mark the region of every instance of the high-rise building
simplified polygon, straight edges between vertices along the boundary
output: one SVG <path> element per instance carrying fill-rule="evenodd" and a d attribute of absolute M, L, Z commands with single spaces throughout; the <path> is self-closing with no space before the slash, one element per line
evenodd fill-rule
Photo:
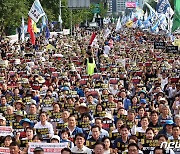
<path fill-rule="evenodd" d="M 116 0 L 116 11 L 117 13 L 125 11 L 126 7 L 126 5 L 125 7 L 126 2 L 136 2 L 138 5 L 138 7 L 143 8 L 144 2 L 144 0 Z"/>

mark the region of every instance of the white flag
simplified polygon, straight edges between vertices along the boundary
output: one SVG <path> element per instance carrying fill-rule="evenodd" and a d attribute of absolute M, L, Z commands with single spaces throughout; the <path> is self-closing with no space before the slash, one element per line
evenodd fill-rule
<path fill-rule="evenodd" d="M 45 15 L 45 13 L 39 1 L 40 0 L 35 0 L 28 14 L 31 19 L 35 22 L 37 23 L 41 17 Z"/>
<path fill-rule="evenodd" d="M 24 29 L 24 17 L 22 15 L 22 19 L 21 32 L 21 39 L 23 43 L 24 41 L 24 36 L 25 38 Z"/>
<path fill-rule="evenodd" d="M 121 25 L 120 17 L 119 16 L 117 23 L 115 31 L 119 31 L 122 26 Z"/>

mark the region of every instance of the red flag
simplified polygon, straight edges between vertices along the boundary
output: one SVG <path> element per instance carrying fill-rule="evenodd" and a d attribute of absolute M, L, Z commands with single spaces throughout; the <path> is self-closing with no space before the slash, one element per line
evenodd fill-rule
<path fill-rule="evenodd" d="M 34 46 L 35 42 L 35 36 L 34 31 L 32 27 L 32 20 L 29 16 L 28 21 L 28 29 L 27 30 L 30 35 L 31 38 L 31 42 Z"/>
<path fill-rule="evenodd" d="M 91 37 L 89 45 L 91 45 L 96 36 L 96 34 L 97 33 L 93 32 Z"/>

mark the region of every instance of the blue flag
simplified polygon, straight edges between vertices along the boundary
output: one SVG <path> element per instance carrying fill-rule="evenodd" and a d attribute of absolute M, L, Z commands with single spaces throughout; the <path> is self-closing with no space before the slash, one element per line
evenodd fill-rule
<path fill-rule="evenodd" d="M 168 7 L 170 7 L 170 4 L 168 0 L 160 0 L 158 4 L 157 3 L 157 8 L 156 8 L 158 13 L 166 13 Z"/>

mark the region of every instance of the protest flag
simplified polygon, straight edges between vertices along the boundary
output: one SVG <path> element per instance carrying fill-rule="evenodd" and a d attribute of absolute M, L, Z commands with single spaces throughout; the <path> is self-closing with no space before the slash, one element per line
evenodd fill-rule
<path fill-rule="evenodd" d="M 21 32 L 21 39 L 23 43 L 24 41 L 25 34 L 23 33 L 25 33 L 24 30 L 24 17 L 22 15 L 22 19 Z"/>
<path fill-rule="evenodd" d="M 172 32 L 176 31 L 180 26 L 180 1 L 179 0 L 175 0 L 175 4 L 174 9 L 175 7 L 175 13 L 173 19 L 173 21 Z"/>
<path fill-rule="evenodd" d="M 89 45 L 91 45 L 96 36 L 96 33 L 94 31 L 91 36 L 90 42 Z"/>
<path fill-rule="evenodd" d="M 115 31 L 119 31 L 120 30 L 122 26 L 121 25 L 120 17 L 119 17 L 117 22 L 116 29 Z"/>
<path fill-rule="evenodd" d="M 41 17 L 45 15 L 45 13 L 39 1 L 40 0 L 35 0 L 28 14 L 31 19 L 35 22 L 37 23 Z"/>
<path fill-rule="evenodd" d="M 32 20 L 29 16 L 28 21 L 28 33 L 30 34 L 31 42 L 34 46 L 35 43 L 35 36 L 32 23 Z"/>

